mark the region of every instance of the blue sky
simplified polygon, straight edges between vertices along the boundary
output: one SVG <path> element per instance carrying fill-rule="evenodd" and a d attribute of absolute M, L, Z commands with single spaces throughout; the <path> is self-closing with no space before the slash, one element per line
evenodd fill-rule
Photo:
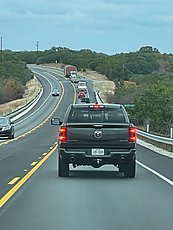
<path fill-rule="evenodd" d="M 124 52 L 132 52 L 138 50 L 140 47 L 148 45 L 158 48 L 161 53 L 173 53 L 173 0 L 84 0 L 0 0 L 0 36 L 3 42 L 3 49 L 10 49 L 14 51 L 19 50 L 36 50 L 36 44 L 39 40 L 39 50 L 44 50 L 49 49 L 53 46 L 60 47 L 58 46 L 67 47 L 74 50 L 87 49 L 108 54 L 112 54 Z"/>

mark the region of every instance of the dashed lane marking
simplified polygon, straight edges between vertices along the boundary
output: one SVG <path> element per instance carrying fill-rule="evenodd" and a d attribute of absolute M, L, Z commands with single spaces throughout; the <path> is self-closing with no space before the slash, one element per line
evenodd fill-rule
<path fill-rule="evenodd" d="M 13 178 L 10 182 L 7 183 L 10 185 L 12 185 L 17 182 L 20 178 L 21 177 L 17 177 Z"/>
<path fill-rule="evenodd" d="M 26 181 L 40 168 L 47 159 L 51 156 L 53 152 L 57 149 L 58 145 L 56 144 L 50 152 L 48 152 L 48 154 L 30 170 L 24 177 L 20 179 L 21 178 L 17 179 L 20 180 L 0 199 L 0 208 L 13 196 Z"/>
<path fill-rule="evenodd" d="M 29 165 L 33 166 L 37 164 L 39 162 L 33 162 Z"/>

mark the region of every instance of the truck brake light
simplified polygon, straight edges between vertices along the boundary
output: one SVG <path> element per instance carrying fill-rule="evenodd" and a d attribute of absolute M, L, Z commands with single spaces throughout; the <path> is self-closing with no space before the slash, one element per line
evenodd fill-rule
<path fill-rule="evenodd" d="M 58 140 L 62 142 L 66 142 L 67 140 L 67 127 L 63 126 L 61 128 L 60 126 L 59 133 Z"/>
<path fill-rule="evenodd" d="M 90 109 L 91 108 L 97 109 L 104 108 L 104 105 L 98 104 L 92 104 L 94 105 L 90 105 Z"/>
<path fill-rule="evenodd" d="M 132 127 L 130 128 L 129 129 L 129 141 L 132 142 L 136 142 L 137 138 L 136 132 L 137 132 L 136 128 Z"/>

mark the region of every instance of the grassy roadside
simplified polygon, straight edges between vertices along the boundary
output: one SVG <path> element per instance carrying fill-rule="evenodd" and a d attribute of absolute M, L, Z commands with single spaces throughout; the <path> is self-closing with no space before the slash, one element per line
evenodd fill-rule
<path fill-rule="evenodd" d="M 0 116 L 6 115 L 19 109 L 27 104 L 31 101 L 37 96 L 41 89 L 41 86 L 39 82 L 36 78 L 33 78 L 33 79 L 28 82 L 27 81 L 26 88 L 25 94 L 24 94 L 22 99 L 15 100 L 7 103 L 1 104 L 0 105 Z"/>

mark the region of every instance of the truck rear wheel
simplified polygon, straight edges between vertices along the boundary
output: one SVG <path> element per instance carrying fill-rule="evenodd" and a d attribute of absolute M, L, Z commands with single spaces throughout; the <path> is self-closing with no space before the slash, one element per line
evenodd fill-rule
<path fill-rule="evenodd" d="M 69 175 L 69 165 L 68 161 L 60 157 L 60 156 L 59 154 L 58 169 L 59 177 L 68 177 Z"/>
<path fill-rule="evenodd" d="M 124 164 L 119 165 L 119 170 L 120 172 L 124 172 L 124 177 L 129 178 L 134 178 L 136 174 L 136 166 L 135 157 L 132 161 L 123 163 Z"/>
<path fill-rule="evenodd" d="M 9 133 L 11 134 L 7 137 L 10 139 L 14 139 L 14 134 L 13 133 Z"/>
<path fill-rule="evenodd" d="M 124 176 L 127 178 L 134 178 L 136 173 L 136 165 L 135 158 L 134 160 L 126 163 L 126 166 L 124 172 Z"/>

